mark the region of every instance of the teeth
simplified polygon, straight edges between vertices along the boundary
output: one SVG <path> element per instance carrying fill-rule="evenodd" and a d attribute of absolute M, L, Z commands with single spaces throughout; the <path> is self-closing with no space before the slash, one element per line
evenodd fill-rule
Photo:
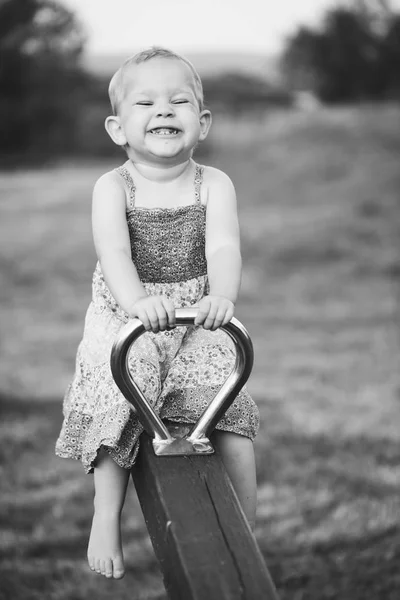
<path fill-rule="evenodd" d="M 179 132 L 177 130 L 168 128 L 157 128 L 159 129 L 155 129 L 151 130 L 151 133 L 158 135 L 171 135 L 171 134 L 175 135 Z"/>

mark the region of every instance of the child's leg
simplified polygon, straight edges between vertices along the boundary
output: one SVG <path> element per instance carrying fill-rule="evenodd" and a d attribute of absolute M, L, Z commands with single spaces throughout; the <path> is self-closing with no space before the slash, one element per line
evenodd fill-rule
<path fill-rule="evenodd" d="M 94 471 L 95 496 L 94 501 L 94 514 L 88 548 L 88 561 L 91 569 L 109 578 L 121 579 L 124 575 L 124 567 L 120 528 L 120 517 L 125 497 L 130 471 L 119 466 L 105 451 L 100 451 Z"/>
<path fill-rule="evenodd" d="M 215 430 L 212 436 L 214 442 L 220 451 L 224 464 L 248 521 L 252 530 L 254 530 L 256 516 L 257 494 L 256 472 L 254 450 L 252 441 L 248 438 L 234 433 Z"/>

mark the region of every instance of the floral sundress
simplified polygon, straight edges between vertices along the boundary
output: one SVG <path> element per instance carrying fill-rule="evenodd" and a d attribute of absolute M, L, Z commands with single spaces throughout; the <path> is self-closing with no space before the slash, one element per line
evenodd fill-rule
<path fill-rule="evenodd" d="M 77 351 L 75 374 L 66 392 L 63 405 L 64 420 L 56 446 L 56 454 L 61 457 L 81 460 L 86 473 L 92 472 L 100 449 L 104 449 L 123 468 L 131 468 L 135 461 L 143 428 L 113 379 L 110 366 L 111 347 L 119 331 L 128 322 L 129 316 L 118 306 L 105 282 L 98 262 L 92 280 L 92 300 L 87 311 L 83 336 Z M 198 327 L 190 326 L 157 333 L 145 332 L 132 346 L 128 361 L 131 372 L 146 398 L 163 420 L 181 423 L 195 423 L 216 394 L 233 368 L 235 357 L 233 342 L 222 329 L 214 332 Z M 133 261 L 146 291 L 150 295 L 164 295 L 172 300 L 176 308 L 193 307 L 208 293 L 207 265 L 205 251 L 206 206 L 201 203 L 200 193 L 204 167 L 195 164 L 194 202 L 186 207 L 148 209 L 135 206 L 135 185 L 128 169 L 124 165 L 116 169 L 124 181 L 127 189 L 127 222 L 129 230 Z M 259 412 L 245 386 L 215 428 L 254 438 L 259 428 Z"/>

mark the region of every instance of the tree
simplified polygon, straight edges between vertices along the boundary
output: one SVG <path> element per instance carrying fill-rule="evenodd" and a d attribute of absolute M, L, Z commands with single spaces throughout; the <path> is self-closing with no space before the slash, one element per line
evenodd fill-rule
<path fill-rule="evenodd" d="M 346 102 L 367 99 L 379 99 L 388 94 L 390 90 L 398 89 L 400 66 L 399 37 L 399 17 L 389 11 L 387 3 L 382 0 L 377 3 L 358 0 L 356 8 L 337 8 L 327 12 L 321 28 L 317 30 L 301 27 L 288 41 L 282 59 L 283 70 L 293 89 L 311 89 L 323 100 L 329 102 Z"/>
<path fill-rule="evenodd" d="M 381 66 L 382 72 L 386 73 L 385 83 L 387 96 L 392 97 L 400 98 L 400 14 L 393 17 L 390 23 L 382 45 L 381 62 Z"/>
<path fill-rule="evenodd" d="M 0 4 L 0 111 L 3 116 L 0 126 L 0 158 L 3 162 L 14 157 L 27 157 L 33 153 L 37 156 L 65 150 L 71 145 L 74 133 L 75 113 L 76 100 L 85 81 L 85 77 L 79 65 L 79 60 L 84 44 L 85 38 L 82 30 L 72 13 L 52 0 L 2 0 Z"/>

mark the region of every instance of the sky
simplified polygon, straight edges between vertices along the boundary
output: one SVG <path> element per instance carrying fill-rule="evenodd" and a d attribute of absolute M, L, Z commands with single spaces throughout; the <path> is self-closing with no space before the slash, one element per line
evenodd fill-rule
<path fill-rule="evenodd" d="M 340 0 L 150 0 L 59 0 L 67 7 L 73 10 L 84 25 L 88 35 L 86 51 L 91 54 L 103 54 L 130 53 L 148 46 L 161 45 L 176 51 L 206 52 L 215 51 L 271 54 L 279 52 L 286 36 L 292 32 L 298 24 L 317 24 L 326 8 L 337 4 Z M 400 0 L 394 2 L 400 5 Z"/>

